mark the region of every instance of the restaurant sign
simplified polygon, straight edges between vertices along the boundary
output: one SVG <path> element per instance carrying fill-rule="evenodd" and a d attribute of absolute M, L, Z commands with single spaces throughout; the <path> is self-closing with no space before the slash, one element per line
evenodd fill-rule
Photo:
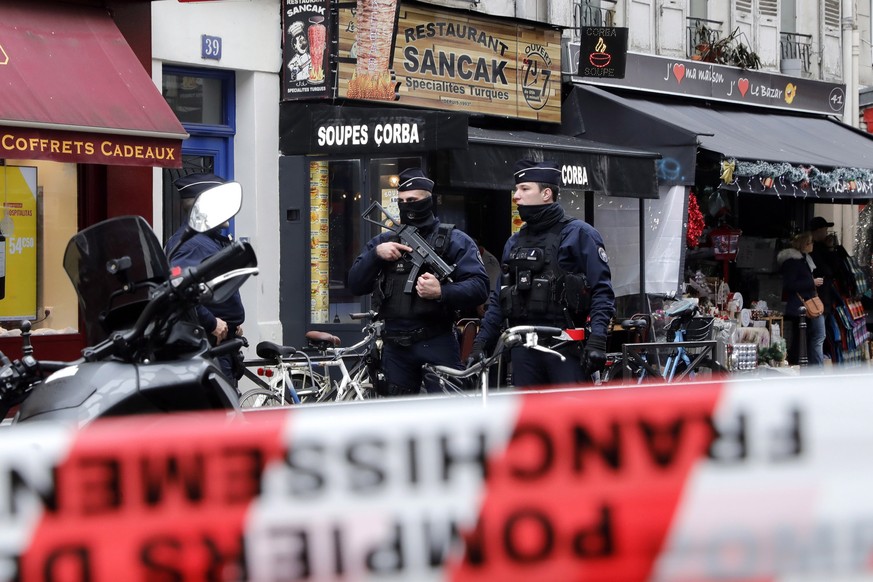
<path fill-rule="evenodd" d="M 395 0 L 360 0 L 338 10 L 338 96 L 352 99 L 393 101 L 403 106 L 462 111 L 556 123 L 560 123 L 561 32 L 547 27 L 498 21 L 417 5 L 398 5 Z"/>
<path fill-rule="evenodd" d="M 625 79 L 579 77 L 579 82 L 675 95 L 753 106 L 758 106 L 798 112 L 808 112 L 830 115 L 841 115 L 845 105 L 845 85 L 728 66 L 636 53 L 628 53 Z"/>
<path fill-rule="evenodd" d="M 585 77 L 610 78 L 622 79 L 625 74 L 628 40 L 628 29 L 617 27 L 582 27 L 578 64 L 578 75 Z"/>
<path fill-rule="evenodd" d="M 328 30 L 329 20 L 328 0 L 282 0 L 283 38 L 283 99 L 294 99 L 330 97 L 331 87 L 330 67 L 325 65 L 329 63 L 328 46 L 329 34 Z"/>
<path fill-rule="evenodd" d="M 432 151 L 467 147 L 468 116 L 464 114 L 394 108 L 333 107 L 322 103 L 294 104 L 293 111 L 284 106 L 280 111 L 280 151 L 285 155 L 323 153 L 349 154 L 358 153 L 396 154 Z"/>
<path fill-rule="evenodd" d="M 0 158 L 13 159 L 38 159 L 66 163 L 82 163 L 158 167 L 181 167 L 181 140 L 107 134 L 97 134 L 11 127 L 0 127 Z"/>

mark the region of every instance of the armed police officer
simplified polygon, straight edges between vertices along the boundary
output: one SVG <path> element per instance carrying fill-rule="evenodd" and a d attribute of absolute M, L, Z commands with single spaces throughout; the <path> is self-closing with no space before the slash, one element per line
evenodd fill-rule
<path fill-rule="evenodd" d="M 448 280 L 441 280 L 425 265 L 408 293 L 403 291 L 413 267 L 410 247 L 401 243 L 394 232 L 386 231 L 370 240 L 349 271 L 348 286 L 357 295 L 372 293 L 373 307 L 386 324 L 383 336 L 382 369 L 386 377 L 387 395 L 394 396 L 420 393 L 423 378 L 422 365 L 426 363 L 462 368 L 459 346 L 454 327 L 457 310 L 473 309 L 488 298 L 488 277 L 475 243 L 469 236 L 450 225 L 442 224 L 434 214 L 433 182 L 419 168 L 405 170 L 399 174 L 398 203 L 401 224 L 413 226 L 447 264 L 455 266 Z M 425 381 L 425 388 L 429 393 L 441 390 L 436 382 Z"/>
<path fill-rule="evenodd" d="M 183 267 L 196 266 L 231 243 L 230 236 L 222 233 L 222 229 L 227 227 L 228 223 L 204 233 L 197 233 L 179 245 L 185 231 L 187 220 L 196 198 L 201 192 L 225 183 L 225 180 L 211 173 L 195 173 L 181 177 L 174 181 L 180 197 L 183 217 L 183 224 L 168 240 L 166 248 L 170 265 L 174 267 Z M 207 307 L 198 304 L 196 311 L 197 321 L 209 335 L 210 343 L 214 346 L 225 340 L 243 336 L 242 325 L 246 313 L 238 290 L 227 301 Z M 238 380 L 241 375 L 240 354 L 227 354 L 216 358 L 222 370 L 229 379 Z"/>
<path fill-rule="evenodd" d="M 601 235 L 590 225 L 579 219 L 568 217 L 557 200 L 559 194 L 560 170 L 554 162 L 521 160 L 516 163 L 514 201 L 525 224 L 504 246 L 502 262 L 507 270 L 502 288 L 493 291 L 468 363 L 474 361 L 493 348 L 504 325 L 537 325 L 564 328 L 589 327 L 589 332 L 583 348 L 579 342 L 571 342 L 558 349 L 566 359 L 563 363 L 556 355 L 522 347 L 514 347 L 511 353 L 513 385 L 524 386 L 582 382 L 605 365 L 607 328 L 615 310 L 608 258 Z"/>

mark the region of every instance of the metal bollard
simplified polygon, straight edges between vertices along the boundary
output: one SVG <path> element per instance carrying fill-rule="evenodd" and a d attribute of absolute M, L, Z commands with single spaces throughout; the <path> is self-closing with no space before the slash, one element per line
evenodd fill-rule
<path fill-rule="evenodd" d="M 799 366 L 804 367 L 808 366 L 807 332 L 806 314 L 807 310 L 804 306 L 801 306 L 800 311 L 800 316 L 798 326 L 798 362 Z"/>

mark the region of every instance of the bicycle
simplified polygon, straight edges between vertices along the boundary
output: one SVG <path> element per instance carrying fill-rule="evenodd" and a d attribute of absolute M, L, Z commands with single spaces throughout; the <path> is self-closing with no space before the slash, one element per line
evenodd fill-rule
<path fill-rule="evenodd" d="M 258 355 L 263 360 L 247 362 L 247 366 L 265 366 L 260 370 L 271 379 L 268 384 L 258 380 L 258 386 L 247 391 L 241 397 L 241 407 L 253 408 L 367 399 L 375 395 L 378 383 L 383 381 L 379 367 L 383 321 L 372 321 L 376 314 L 371 312 L 350 314 L 351 319 L 368 321 L 362 331 L 365 337 L 357 343 L 346 348 L 339 348 L 340 339 L 326 332 L 312 331 L 306 333 L 308 348 L 303 350 L 266 341 L 259 343 L 256 349 Z M 339 379 L 333 380 L 330 369 L 338 370 Z M 306 352 L 311 350 L 315 355 Z"/>
<path fill-rule="evenodd" d="M 607 383 L 619 380 L 623 381 L 627 378 L 635 378 L 641 381 L 646 369 L 640 366 L 631 367 L 627 365 L 627 359 L 623 356 L 623 352 L 608 352 L 607 360 L 603 370 L 595 378 L 595 384 Z M 648 331 L 651 327 L 646 315 L 642 314 L 634 314 L 628 319 L 621 320 L 619 324 L 623 330 L 627 332 L 628 343 L 636 344 L 644 342 Z M 647 359 L 647 354 L 644 352 L 639 355 L 643 359 Z"/>
<path fill-rule="evenodd" d="M 664 382 L 672 382 L 694 377 L 704 369 L 713 372 L 727 372 L 726 366 L 714 359 L 716 352 L 716 342 L 710 339 L 714 320 L 710 317 L 697 317 L 698 307 L 695 302 L 687 299 L 678 301 L 664 311 L 664 315 L 671 320 L 663 328 L 665 335 L 664 341 L 630 343 L 624 344 L 620 361 L 613 362 L 612 368 L 621 367 L 622 374 L 613 371 L 608 380 L 634 378 L 638 384 L 648 379 Z M 662 362 L 662 355 L 666 351 L 666 359 Z M 653 323 L 659 320 L 653 317 Z"/>
<path fill-rule="evenodd" d="M 478 396 L 479 392 L 486 403 L 489 390 L 489 370 L 495 364 L 502 361 L 503 354 L 512 348 L 519 346 L 552 354 L 564 362 L 566 358 L 556 350 L 567 342 L 575 340 L 563 329 L 545 326 L 523 326 L 508 327 L 500 336 L 492 355 L 484 358 L 465 369 L 460 370 L 446 366 L 431 364 L 422 365 L 425 373 L 436 378 L 444 393 L 453 395 Z M 551 347 L 541 346 L 538 341 L 540 335 L 550 337 L 559 337 L 562 341 Z M 498 366 L 498 379 L 502 371 Z"/>

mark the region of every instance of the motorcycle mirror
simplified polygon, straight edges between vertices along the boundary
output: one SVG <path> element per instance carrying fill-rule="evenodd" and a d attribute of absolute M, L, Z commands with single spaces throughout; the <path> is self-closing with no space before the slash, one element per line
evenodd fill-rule
<path fill-rule="evenodd" d="M 203 233 L 220 226 L 238 213 L 241 208 L 242 200 L 242 189 L 240 184 L 235 182 L 228 182 L 201 192 L 196 199 L 189 216 L 188 226 L 196 232 Z"/>

